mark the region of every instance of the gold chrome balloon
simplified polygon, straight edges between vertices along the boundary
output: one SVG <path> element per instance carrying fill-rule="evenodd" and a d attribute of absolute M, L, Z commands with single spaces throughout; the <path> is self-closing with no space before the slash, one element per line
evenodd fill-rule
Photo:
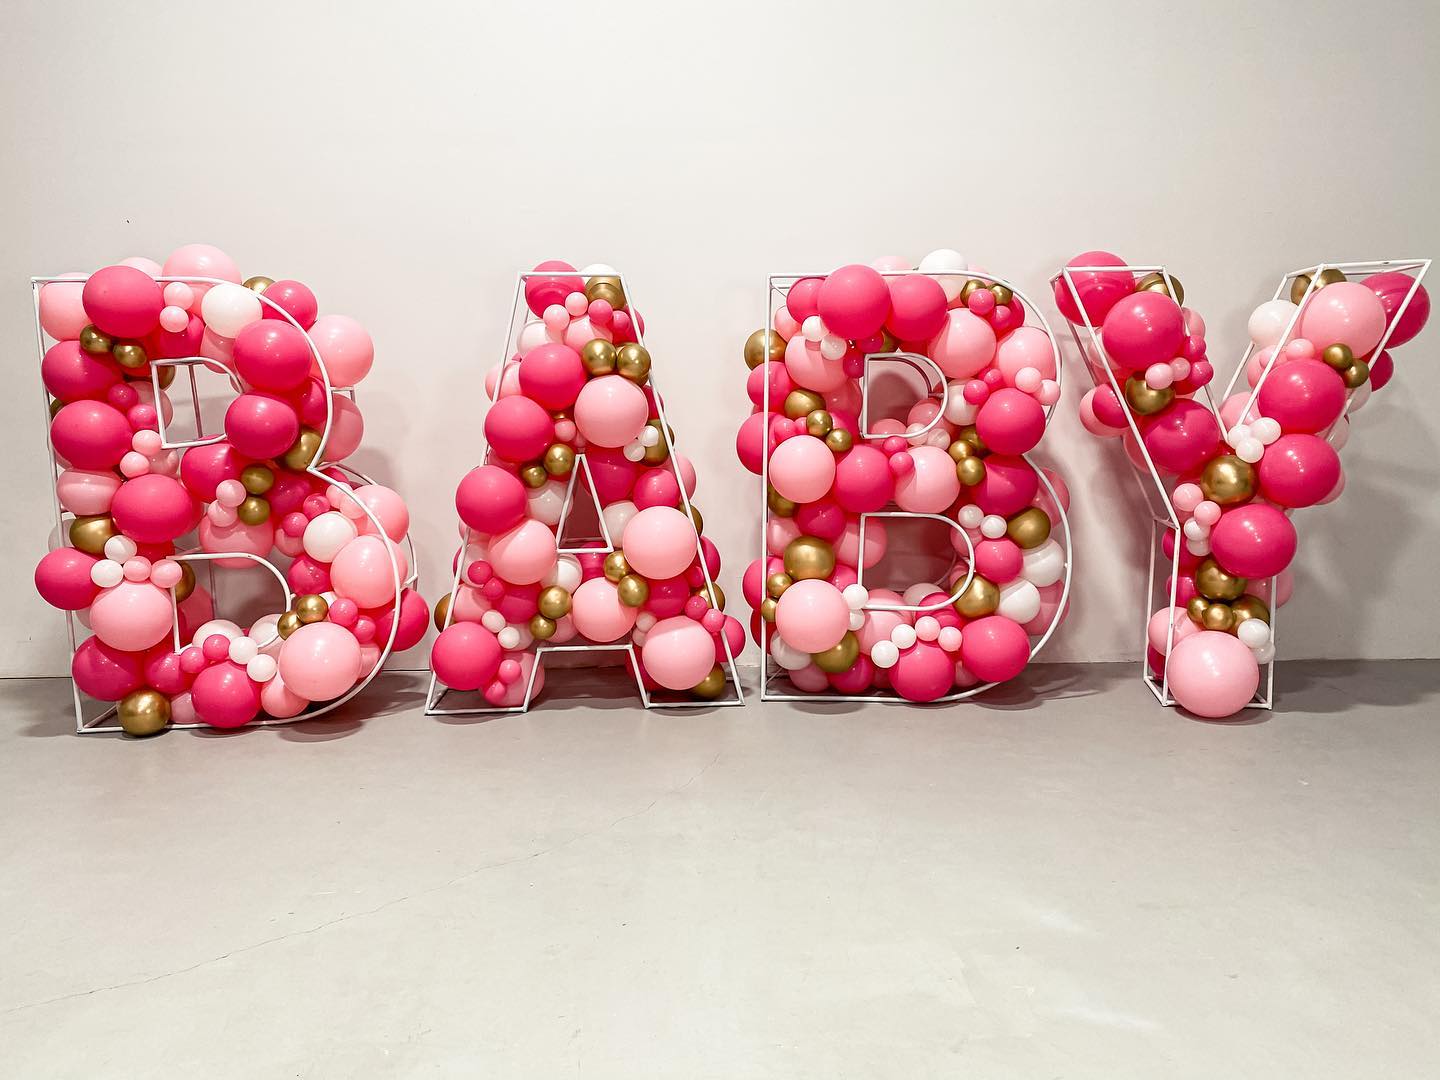
<path fill-rule="evenodd" d="M 759 609 L 759 613 L 764 621 L 774 623 L 777 602 L 774 598 L 768 597 L 762 601 Z"/>
<path fill-rule="evenodd" d="M 1013 292 L 1009 287 L 996 283 L 989 286 L 990 291 L 994 297 L 997 305 L 1009 305 L 1014 301 Z"/>
<path fill-rule="evenodd" d="M 582 362 L 587 372 L 594 377 L 614 373 L 617 365 L 617 351 L 612 342 L 597 338 L 586 343 L 581 350 Z"/>
<path fill-rule="evenodd" d="M 274 284 L 274 279 L 263 275 L 257 275 L 246 279 L 242 286 L 259 294 L 263 294 L 270 286 Z"/>
<path fill-rule="evenodd" d="M 1210 600 L 1228 602 L 1237 600 L 1245 593 L 1246 579 L 1226 572 L 1213 558 L 1205 558 L 1195 572 L 1196 587 L 1200 595 Z"/>
<path fill-rule="evenodd" d="M 744 345 L 744 359 L 747 367 L 753 370 L 763 362 L 783 360 L 786 343 L 774 329 L 761 329 L 751 332 Z"/>
<path fill-rule="evenodd" d="M 620 279 L 615 276 L 596 276 L 589 279 L 586 284 L 585 291 L 586 298 L 591 302 L 602 299 L 609 303 L 614 310 L 620 310 L 626 307 L 626 299 Z"/>
<path fill-rule="evenodd" d="M 177 369 L 176 365 L 164 365 L 155 369 L 158 373 L 158 379 L 161 389 L 167 389 L 172 385 L 176 377 Z"/>
<path fill-rule="evenodd" d="M 957 463 L 967 458 L 979 456 L 971 443 L 957 438 L 956 440 L 951 442 L 946 449 L 949 456 Z"/>
<path fill-rule="evenodd" d="M 532 463 L 521 468 L 519 474 L 523 484 L 529 489 L 537 489 L 544 486 L 549 481 L 549 474 L 543 465 Z"/>
<path fill-rule="evenodd" d="M 627 574 L 616 583 L 617 594 L 622 604 L 629 607 L 636 608 L 640 607 L 648 600 L 650 592 L 648 582 L 645 578 L 635 574 Z"/>
<path fill-rule="evenodd" d="M 264 465 L 252 464 L 241 470 L 240 479 L 247 492 L 252 495 L 263 495 L 272 487 L 275 479 L 273 471 Z"/>
<path fill-rule="evenodd" d="M 973 293 L 979 290 L 987 288 L 987 282 L 972 278 L 967 280 L 962 287 L 959 295 L 959 299 L 962 305 L 968 305 L 968 300 Z"/>
<path fill-rule="evenodd" d="M 807 414 L 805 422 L 806 431 L 808 435 L 822 439 L 833 430 L 834 424 L 831 414 L 825 409 L 818 409 Z"/>
<path fill-rule="evenodd" d="M 789 542 L 783 552 L 783 562 L 787 574 L 795 580 L 828 578 L 835 570 L 836 560 L 833 546 L 823 539 L 809 535 L 802 535 Z"/>
<path fill-rule="evenodd" d="M 316 457 L 320 450 L 321 438 L 319 433 L 303 426 L 295 443 L 283 456 L 282 460 L 286 467 L 296 471 L 303 471 L 315 462 Z"/>
<path fill-rule="evenodd" d="M 859 655 L 859 643 L 854 631 L 846 631 L 840 642 L 829 649 L 812 655 L 813 662 L 821 670 L 828 673 L 839 673 L 847 671 L 854 665 Z"/>
<path fill-rule="evenodd" d="M 1252 594 L 1247 594 L 1242 596 L 1230 606 L 1235 618 L 1236 627 L 1241 623 L 1250 619 L 1258 619 L 1268 625 L 1270 621 L 1270 610 L 1263 600 Z"/>
<path fill-rule="evenodd" d="M 1368 381 L 1370 377 L 1370 366 L 1365 360 L 1357 360 L 1341 373 L 1345 386 L 1350 389 L 1357 389 Z"/>
<path fill-rule="evenodd" d="M 301 624 L 308 624 L 323 621 L 328 614 L 329 606 L 324 597 L 318 594 L 307 594 L 296 597 L 293 609 Z"/>
<path fill-rule="evenodd" d="M 570 593 L 561 586 L 553 585 L 544 589 L 539 593 L 537 604 L 540 614 L 552 620 L 557 620 L 568 614 L 571 609 L 572 602 Z"/>
<path fill-rule="evenodd" d="M 434 608 L 434 624 L 437 632 L 443 630 L 449 617 L 449 612 L 452 601 L 453 594 L 447 593 L 438 600 Z"/>
<path fill-rule="evenodd" d="M 964 486 L 973 487 L 983 482 L 986 475 L 986 467 L 983 459 L 977 456 L 963 458 L 957 462 L 956 467 L 957 477 Z"/>
<path fill-rule="evenodd" d="M 812 391 L 801 389 L 791 391 L 785 398 L 783 410 L 788 419 L 800 419 L 815 411 L 824 409 L 826 403 L 821 395 Z"/>
<path fill-rule="evenodd" d="M 277 631 L 282 639 L 287 639 L 301 627 L 302 623 L 296 611 L 287 611 L 280 616 L 276 623 Z"/>
<path fill-rule="evenodd" d="M 1202 624 L 1206 630 L 1227 632 L 1234 628 L 1235 620 L 1231 609 L 1226 603 L 1217 603 L 1208 604 L 1202 618 Z"/>
<path fill-rule="evenodd" d="M 953 605 L 957 612 L 968 618 L 976 618 L 991 614 L 997 610 L 1000 598 L 998 586 L 976 573 L 965 589 L 954 598 Z"/>
<path fill-rule="evenodd" d="M 618 373 L 633 382 L 643 383 L 651 371 L 651 357 L 647 350 L 638 343 L 631 342 L 620 345 L 616 351 L 616 361 Z"/>
<path fill-rule="evenodd" d="M 68 534 L 71 545 L 81 551 L 99 557 L 104 557 L 105 543 L 117 534 L 113 520 L 108 514 L 75 518 L 70 524 Z"/>
<path fill-rule="evenodd" d="M 834 428 L 824 438 L 827 447 L 836 453 L 846 453 L 853 447 L 853 438 L 851 433 L 843 429 Z"/>
<path fill-rule="evenodd" d="M 1209 606 L 1209 602 L 1202 596 L 1194 596 L 1187 602 L 1186 609 L 1188 617 L 1197 624 L 1203 623 L 1206 610 Z"/>
<path fill-rule="evenodd" d="M 562 443 L 555 443 L 548 448 L 543 459 L 543 468 L 549 476 L 560 477 L 568 476 L 573 469 L 576 457 L 575 452 L 569 445 Z"/>
<path fill-rule="evenodd" d="M 1177 304 L 1184 305 L 1184 290 L 1178 278 L 1170 275 L 1170 281 L 1174 286 L 1173 295 L 1164 275 L 1156 272 L 1144 276 L 1136 283 L 1136 291 L 1148 291 L 1160 293 L 1171 297 Z"/>
<path fill-rule="evenodd" d="M 707 700 L 714 700 L 719 698 L 724 692 L 727 685 L 727 678 L 723 668 L 717 664 L 703 679 L 692 688 L 690 692 L 697 697 Z"/>
<path fill-rule="evenodd" d="M 1244 502 L 1253 497 L 1256 490 L 1257 479 L 1254 467 L 1233 454 L 1224 454 L 1213 458 L 1205 467 L 1201 474 L 1200 485 L 1205 498 L 1224 506 Z"/>
<path fill-rule="evenodd" d="M 1356 361 L 1350 346 L 1338 342 L 1327 347 L 1322 351 L 1321 358 L 1326 364 L 1342 373 Z"/>
<path fill-rule="evenodd" d="M 169 699 L 155 690 L 141 689 L 126 695 L 118 704 L 117 714 L 121 726 L 127 735 L 142 737 L 157 734 L 169 724 L 171 716 Z"/>
<path fill-rule="evenodd" d="M 605 578 L 613 583 L 619 581 L 631 572 L 629 565 L 622 551 L 609 552 L 605 558 L 603 564 L 603 573 Z"/>
<path fill-rule="evenodd" d="M 1309 288 L 1312 279 L 1310 275 L 1306 274 L 1298 274 L 1292 282 L 1289 299 L 1294 304 L 1300 304 L 1306 292 Z"/>
<path fill-rule="evenodd" d="M 1009 538 L 1024 550 L 1038 547 L 1050 538 L 1051 526 L 1049 517 L 1043 509 L 1033 506 L 1014 515 L 1008 519 L 1006 532 Z"/>
<path fill-rule="evenodd" d="M 1320 273 L 1317 278 L 1317 288 L 1321 288 L 1333 284 L 1346 281 L 1346 275 L 1338 269 L 1334 268 L 1327 268 Z"/>
<path fill-rule="evenodd" d="M 787 573 L 781 573 L 777 572 L 769 575 L 766 580 L 766 592 L 768 596 L 777 599 L 794 583 L 794 579 Z"/>
<path fill-rule="evenodd" d="M 771 486 L 767 486 L 767 503 L 772 512 L 779 516 L 788 517 L 794 514 L 797 507 L 796 503 L 782 496 Z"/>
<path fill-rule="evenodd" d="M 703 585 L 694 593 L 704 597 L 712 608 L 723 612 L 726 605 L 726 596 L 720 585 L 715 583 Z"/>
<path fill-rule="evenodd" d="M 1169 387 L 1158 389 L 1150 387 L 1141 374 L 1133 374 L 1127 378 L 1125 385 L 1126 398 L 1135 412 L 1141 415 L 1154 415 L 1170 404 L 1174 397 L 1174 390 Z"/>
<path fill-rule="evenodd" d="M 88 325 L 82 329 L 79 338 L 81 350 L 90 355 L 104 355 L 110 353 L 114 343 L 112 338 L 100 331 L 92 325 Z"/>
<path fill-rule="evenodd" d="M 983 440 L 979 435 L 975 425 L 971 424 L 960 429 L 955 437 L 957 441 L 963 442 L 970 447 L 974 456 L 980 456 L 988 453 L 988 449 Z"/>
<path fill-rule="evenodd" d="M 541 614 L 535 614 L 529 621 L 529 629 L 533 637 L 539 640 L 547 640 L 556 634 L 557 626 L 555 621 Z"/>
<path fill-rule="evenodd" d="M 659 465 L 669 458 L 670 448 L 675 438 L 674 432 L 665 425 L 657 418 L 647 422 L 647 427 L 652 427 L 661 433 L 661 439 L 653 446 L 645 448 L 643 462 L 648 465 Z"/>
<path fill-rule="evenodd" d="M 49 414 L 52 421 L 66 403 L 59 399 L 51 399 L 49 406 Z"/>
<path fill-rule="evenodd" d="M 257 495 L 248 495 L 236 508 L 237 517 L 243 523 L 250 526 L 260 525 L 269 520 L 270 514 L 270 503 L 264 498 Z"/>
<path fill-rule="evenodd" d="M 703 516 L 700 510 L 696 504 L 692 502 L 689 505 L 689 516 L 695 529 L 698 534 L 703 534 L 704 530 Z"/>
<path fill-rule="evenodd" d="M 195 572 L 189 562 L 181 562 L 181 581 L 173 588 L 176 604 L 180 603 L 187 599 L 193 592 L 197 583 Z"/>
<path fill-rule="evenodd" d="M 143 347 L 135 342 L 124 342 L 113 346 L 112 354 L 117 364 L 124 368 L 131 369 L 137 369 L 144 366 L 147 362 L 148 358 Z"/>

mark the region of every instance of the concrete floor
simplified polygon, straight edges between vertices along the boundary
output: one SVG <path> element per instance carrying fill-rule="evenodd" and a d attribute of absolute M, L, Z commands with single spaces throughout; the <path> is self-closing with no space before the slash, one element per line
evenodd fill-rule
<path fill-rule="evenodd" d="M 620 696 L 485 722 L 424 719 L 417 679 L 392 675 L 370 691 L 377 717 L 223 735 L 175 732 L 147 742 L 70 735 L 65 681 L 4 682 L 0 761 L 0 1074 L 17 1077 L 176 1077 L 897 1078 L 1396 1078 L 1440 1075 L 1440 717 L 1440 662 L 1282 664 L 1277 713 L 1230 724 L 1204 724 L 1158 708 L 1131 668 L 1042 666 L 983 705 L 934 710 L 767 705 L 702 714 L 646 715 Z"/>

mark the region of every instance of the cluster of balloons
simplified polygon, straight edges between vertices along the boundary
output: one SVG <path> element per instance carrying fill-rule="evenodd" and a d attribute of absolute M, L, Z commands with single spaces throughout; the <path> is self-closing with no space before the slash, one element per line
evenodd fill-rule
<path fill-rule="evenodd" d="M 52 399 L 50 438 L 59 466 L 55 492 L 68 520 L 35 570 L 35 586 L 47 603 L 75 613 L 92 634 L 75 650 L 71 671 L 78 689 L 95 699 L 115 703 L 123 730 L 135 735 L 153 734 L 176 722 L 238 728 L 262 715 L 284 720 L 345 695 L 375 673 L 388 650 L 413 647 L 426 631 L 428 607 L 412 589 L 404 546 L 410 516 L 401 496 L 385 486 L 353 483 L 336 464 L 359 447 L 364 423 L 353 399 L 335 388 L 355 386 L 370 370 L 374 350 L 366 330 L 346 316 L 319 315 L 314 293 L 299 281 L 241 276 L 233 260 L 218 248 L 195 244 L 176 249 L 163 264 L 141 257 L 43 285 L 38 297 L 41 328 L 53 342 L 42 358 L 42 380 Z M 287 611 L 268 614 L 246 628 L 215 616 L 213 597 L 196 579 L 196 562 L 252 572 L 274 553 L 288 560 L 284 575 L 297 598 Z M 227 378 L 235 394 L 225 413 L 223 438 L 168 447 L 161 433 L 174 417 L 169 393 L 179 360 L 194 360 Z"/>
<path fill-rule="evenodd" d="M 1032 655 L 1032 638 L 1045 634 L 1064 615 L 1067 551 L 1052 534 L 1063 521 L 1069 493 L 1057 475 L 1036 469 L 1024 456 L 1038 445 L 1059 395 L 1057 351 L 1047 330 L 1027 322 L 1027 308 L 1008 285 L 974 268 L 955 250 L 938 250 L 913 265 L 894 256 L 794 282 L 768 327 L 754 332 L 744 345 L 753 410 L 737 434 L 737 452 L 746 469 L 767 476 L 766 551 L 743 574 L 744 596 L 753 609 L 751 631 L 800 692 L 857 695 L 877 691 L 913 701 L 935 701 L 1017 676 Z M 861 575 L 884 559 L 889 542 L 883 518 L 897 513 L 941 516 L 948 524 L 956 559 L 942 581 L 918 583 L 902 592 L 861 585 Z M 936 389 L 911 405 L 906 419 L 872 419 L 864 432 L 859 422 L 868 356 L 899 351 L 935 374 Z"/>
<path fill-rule="evenodd" d="M 627 301 L 621 280 L 611 266 L 545 261 L 525 276 L 524 299 L 530 315 L 515 337 L 512 356 L 487 374 L 486 389 L 493 403 L 484 419 L 487 459 L 462 479 L 455 494 L 463 547 L 456 556 L 457 588 L 436 605 L 431 667 L 440 683 L 453 690 L 480 691 L 490 705 L 504 709 L 526 705 L 544 686 L 535 651 L 543 644 L 628 644 L 635 645 L 642 684 L 712 700 L 722 695 L 733 676 L 732 658 L 743 647 L 744 626 L 724 613 L 725 597 L 713 581 L 721 566 L 717 548 L 701 535 L 702 519 L 691 503 L 697 478 L 693 464 L 675 451 L 650 379 L 651 357 L 640 340 L 644 323 Z M 568 491 L 572 499 L 591 497 L 607 541 L 570 552 L 560 550 Z"/>
<path fill-rule="evenodd" d="M 1137 468 L 1153 467 L 1165 482 L 1181 532 L 1167 531 L 1162 540 L 1165 562 L 1180 569 L 1166 584 L 1171 602 L 1150 616 L 1146 652 L 1151 672 L 1166 679 L 1176 701 L 1190 712 L 1213 719 L 1233 715 L 1251 703 L 1260 682 L 1260 667 L 1274 658 L 1270 605 L 1283 605 L 1294 587 L 1289 566 L 1299 543 L 1291 512 L 1338 499 L 1345 485 L 1338 453 L 1350 434 L 1348 416 L 1394 373 L 1389 349 L 1418 335 L 1429 315 L 1429 294 L 1405 273 L 1381 272 L 1352 283 L 1337 268 L 1295 278 L 1290 296 L 1263 303 L 1250 316 L 1248 328 L 1254 347 L 1245 371 L 1250 390 L 1229 396 L 1216 411 L 1190 397 L 1214 375 L 1205 357 L 1204 321 L 1183 303 L 1183 292 L 1175 278 L 1155 273 L 1137 278 L 1117 255 L 1096 251 L 1077 256 L 1055 284 L 1056 302 L 1068 319 L 1098 328 L 1104 356 L 1087 356 L 1097 385 L 1081 402 L 1081 422 L 1097 436 L 1121 438 Z"/>

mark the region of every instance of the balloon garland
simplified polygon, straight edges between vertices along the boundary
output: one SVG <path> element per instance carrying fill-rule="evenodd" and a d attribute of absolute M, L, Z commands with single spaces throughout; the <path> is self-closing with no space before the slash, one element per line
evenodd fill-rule
<path fill-rule="evenodd" d="M 1066 487 L 1056 474 L 1033 466 L 1026 455 L 1038 445 L 1059 395 L 1058 352 L 1044 321 L 1009 284 L 970 267 L 959 253 L 942 249 L 923 258 L 917 271 L 898 257 L 842 267 L 827 275 L 790 280 L 768 326 L 752 333 L 744 347 L 752 409 L 735 443 L 742 464 L 765 480 L 764 553 L 743 574 L 754 638 L 797 692 L 929 701 L 955 700 L 1017 676 L 1063 617 L 1068 586 Z M 942 518 L 955 554 L 948 574 L 899 592 L 862 583 L 888 553 L 886 518 Z M 927 389 L 905 417 L 868 420 L 869 365 L 888 357 L 928 376 Z"/>
<path fill-rule="evenodd" d="M 1255 701 L 1263 666 L 1273 661 L 1272 607 L 1284 605 L 1294 588 L 1290 564 L 1299 546 L 1293 510 L 1333 502 L 1345 488 L 1339 453 L 1349 436 L 1348 415 L 1389 382 L 1394 369 L 1389 349 L 1415 338 L 1429 317 L 1429 295 L 1413 276 L 1388 270 L 1351 281 L 1336 267 L 1288 276 L 1289 294 L 1259 305 L 1249 317 L 1250 352 L 1242 369 L 1251 390 L 1227 396 L 1218 410 L 1193 398 L 1214 376 L 1206 355 L 1204 320 L 1184 303 L 1183 287 L 1168 272 L 1139 273 L 1114 254 L 1097 251 L 1078 255 L 1054 281 L 1055 301 L 1071 324 L 1088 328 L 1091 346 L 1075 335 L 1096 386 L 1080 401 L 1081 422 L 1095 436 L 1121 439 L 1136 470 L 1150 474 L 1163 499 L 1160 561 L 1170 567 L 1164 605 L 1150 615 L 1146 630 L 1148 670 L 1164 691 L 1189 712 L 1212 719 L 1232 716 Z"/>
<path fill-rule="evenodd" d="M 93 632 L 76 646 L 70 670 L 78 692 L 114 706 L 121 729 L 132 735 L 152 735 L 172 725 L 238 728 L 263 717 L 274 722 L 318 715 L 346 699 L 372 678 L 390 650 L 414 647 L 426 631 L 428 607 L 414 590 L 406 549 L 409 513 L 400 495 L 339 464 L 361 445 L 364 418 L 347 390 L 363 380 L 373 363 L 372 339 L 358 323 L 342 315 L 320 315 L 314 293 L 298 280 L 242 279 L 234 261 L 217 248 L 196 244 L 178 248 L 162 264 L 136 257 L 94 272 L 49 279 L 37 289 L 42 378 L 50 400 L 49 436 L 55 459 L 60 530 L 33 575 L 39 595 Z M 268 567 L 284 588 L 286 607 L 242 625 L 216 615 L 213 590 L 216 568 L 239 572 Z M 196 368 L 222 375 L 235 395 L 224 412 L 223 435 L 202 435 Z M 168 442 L 175 409 L 169 390 L 181 369 L 189 374 L 197 432 L 192 442 Z M 283 573 L 268 560 L 275 553 L 288 562 Z"/>
<path fill-rule="evenodd" d="M 694 702 L 718 701 L 733 687 L 733 704 L 742 701 L 732 659 L 743 645 L 743 626 L 724 612 L 726 597 L 714 582 L 721 560 L 691 499 L 697 486 L 694 465 L 678 453 L 651 377 L 651 357 L 642 340 L 644 323 L 631 305 L 618 271 L 600 264 L 577 270 L 566 262 L 546 261 L 522 277 L 524 318 L 511 342 L 510 357 L 487 374 L 486 391 L 493 403 L 484 417 L 485 461 L 462 478 L 455 496 L 464 548 L 457 554 L 455 588 L 436 607 L 431 665 L 436 681 L 426 708 L 439 712 L 437 691 L 479 691 L 490 709 L 525 710 L 545 685 L 540 655 L 551 648 L 624 650 L 646 694 L 667 690 Z M 562 545 L 572 509 L 590 499 L 600 537 L 575 546 Z"/>

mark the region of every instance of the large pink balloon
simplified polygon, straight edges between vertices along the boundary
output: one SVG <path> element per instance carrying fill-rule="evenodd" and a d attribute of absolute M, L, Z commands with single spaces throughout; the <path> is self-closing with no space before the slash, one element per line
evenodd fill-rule
<path fill-rule="evenodd" d="M 1379 341 L 1386 325 L 1386 308 L 1376 293 L 1362 283 L 1345 281 L 1325 286 L 1309 298 L 1300 315 L 1298 336 L 1310 340 L 1319 350 L 1335 344 L 1346 344 L 1357 357 L 1369 353 Z"/>
<path fill-rule="evenodd" d="M 121 485 L 113 497 L 111 510 L 115 525 L 122 533 L 141 544 L 158 544 L 174 540 L 197 526 L 202 508 L 178 479 L 155 473 L 150 473 L 132 478 Z"/>
<path fill-rule="evenodd" d="M 811 435 L 799 435 L 786 440 L 776 447 L 769 460 L 768 475 L 770 484 L 784 497 L 798 503 L 815 501 L 826 495 L 835 479 L 836 465 L 834 454 L 823 441 Z"/>
<path fill-rule="evenodd" d="M 812 653 L 822 652 L 838 644 L 848 629 L 850 610 L 840 590 L 828 582 L 817 579 L 806 579 L 794 583 L 782 593 L 776 607 L 776 627 L 784 641 L 796 648 Z"/>
<path fill-rule="evenodd" d="M 292 691 L 312 701 L 323 701 L 341 696 L 353 686 L 359 677 L 361 657 L 359 642 L 351 631 L 332 622 L 322 621 L 303 625 L 285 640 L 278 657 L 279 672 L 285 683 Z"/>
<path fill-rule="evenodd" d="M 946 318 L 947 301 L 943 287 L 934 278 L 924 275 L 912 274 L 888 279 L 891 309 L 885 325 L 897 340 L 904 342 L 929 341 L 943 328 Z"/>
<path fill-rule="evenodd" d="M 102 399 L 109 388 L 121 381 L 120 369 L 108 357 L 100 358 L 84 352 L 75 339 L 56 342 L 42 357 L 41 374 L 46 388 L 53 396 L 66 403 L 83 399 Z"/>
<path fill-rule="evenodd" d="M 565 345 L 557 342 L 547 342 L 527 351 L 519 366 L 519 383 L 523 392 L 549 410 L 560 410 L 570 407 L 586 384 L 587 375 L 579 353 Z"/>
<path fill-rule="evenodd" d="M 961 660 L 971 673 L 984 682 L 1003 682 L 1015 677 L 1023 670 L 1029 658 L 1030 644 L 1028 636 L 1020 625 L 1013 620 L 1001 615 L 991 615 L 975 620 L 964 627 L 961 645 Z"/>
<path fill-rule="evenodd" d="M 138 651 L 150 648 L 165 638 L 172 628 L 173 612 L 169 592 L 148 581 L 134 582 L 126 580 L 115 586 L 101 591 L 91 606 L 89 613 L 90 623 L 97 637 L 112 647 L 128 651 Z"/>
<path fill-rule="evenodd" d="M 1136 280 L 1129 271 L 1077 270 L 1072 272 L 1071 279 L 1093 327 L 1099 328 L 1110 310 L 1119 300 L 1133 292 Z M 1083 323 L 1082 317 L 1070 285 L 1063 275 L 1055 282 L 1053 290 L 1055 302 L 1062 313 L 1070 322 Z M 1069 261 L 1066 267 L 1083 267 L 1125 266 L 1125 260 L 1111 253 L 1097 250 L 1082 253 Z"/>
<path fill-rule="evenodd" d="M 692 521 L 686 514 L 669 506 L 651 506 L 636 513 L 625 525 L 621 544 L 626 560 L 636 572 L 650 579 L 665 579 L 678 576 L 687 569 L 696 556 L 697 538 Z"/>
<path fill-rule="evenodd" d="M 526 519 L 510 529 L 492 537 L 489 549 L 489 560 L 497 574 L 506 581 L 516 584 L 527 584 L 538 582 L 554 566 L 557 556 L 557 544 L 554 532 L 543 522 L 533 519 Z"/>
<path fill-rule="evenodd" d="M 996 352 L 996 364 L 1005 380 L 1006 385 L 1013 386 L 1018 372 L 1028 367 L 1037 370 L 1043 379 L 1055 379 L 1057 374 L 1056 356 L 1051 339 L 1043 330 L 1036 326 L 1021 326 L 1006 335 L 998 342 Z"/>
<path fill-rule="evenodd" d="M 785 368 L 788 376 L 796 386 L 807 388 L 823 394 L 837 389 L 848 380 L 841 362 L 827 360 L 821 352 L 819 343 L 809 341 L 798 334 L 787 342 L 785 353 Z M 775 409 L 781 404 L 772 398 L 771 408 Z"/>
<path fill-rule="evenodd" d="M 895 483 L 894 498 L 900 509 L 910 512 L 938 514 L 946 511 L 959 495 L 961 486 L 956 473 L 955 462 L 945 451 L 933 446 L 922 445 L 910 448 L 909 452 L 914 468 Z"/>
<path fill-rule="evenodd" d="M 1341 481 L 1341 463 L 1338 455 L 1332 446 L 1319 436 L 1307 434 L 1283 435 L 1267 448 L 1257 468 L 1261 493 L 1265 498 L 1282 506 L 1296 508 L 1315 505 L 1325 500 Z"/>
<path fill-rule="evenodd" d="M 469 527 L 481 533 L 501 532 L 514 526 L 525 516 L 527 504 L 526 489 L 518 477 L 497 465 L 481 465 L 471 470 L 462 479 L 457 489 L 455 501 L 460 518 Z"/>
<path fill-rule="evenodd" d="M 1316 433 L 1330 426 L 1343 412 L 1346 400 L 1346 389 L 1340 374 L 1319 360 L 1301 359 L 1282 363 L 1273 368 L 1259 389 L 1257 403 L 1261 414 L 1275 419 L 1286 433 Z"/>
<path fill-rule="evenodd" d="M 620 600 L 615 585 L 601 576 L 582 582 L 572 595 L 571 617 L 577 632 L 591 641 L 603 643 L 616 641 L 630 631 L 638 615 L 638 609 L 626 606 Z"/>
<path fill-rule="evenodd" d="M 501 398 L 493 404 L 485 415 L 483 429 L 486 441 L 496 455 L 508 461 L 517 463 L 539 458 L 554 439 L 554 421 L 538 403 L 520 394 Z"/>
<path fill-rule="evenodd" d="M 347 542 L 336 556 L 330 568 L 330 576 L 333 589 L 340 595 L 354 600 L 362 608 L 379 607 L 393 603 L 396 598 L 392 554 L 399 560 L 399 549 L 381 538 L 371 535 L 363 535 Z M 406 575 L 402 559 L 401 579 Z"/>
<path fill-rule="evenodd" d="M 817 296 L 818 311 L 829 331 L 846 339 L 858 340 L 876 333 L 881 329 L 890 311 L 890 293 L 884 278 L 873 268 L 859 264 L 851 264 L 835 270 L 822 281 Z"/>
<path fill-rule="evenodd" d="M 1189 399 L 1176 399 L 1159 414 L 1142 421 L 1145 445 L 1157 467 L 1166 473 L 1189 473 L 1199 468 L 1218 452 L 1221 437 L 1219 425 L 1213 413 L 1202 405 Z"/>
<path fill-rule="evenodd" d="M 1234 715 L 1249 704 L 1258 688 L 1260 675 L 1259 666 L 1252 651 L 1234 636 L 1219 631 L 1202 631 L 1186 637 L 1176 644 L 1168 659 L 1165 670 L 1170 690 L 1179 706 L 1196 715 L 1208 718 L 1222 718 Z"/>
<path fill-rule="evenodd" d="M 928 354 L 948 379 L 964 379 L 976 375 L 991 363 L 995 356 L 997 346 L 995 333 L 989 322 L 964 308 L 955 308 L 947 311 L 945 324 L 929 343 Z"/>
<path fill-rule="evenodd" d="M 51 423 L 50 436 L 56 452 L 73 467 L 90 470 L 107 470 L 114 467 L 131 447 L 132 430 L 125 416 L 109 404 L 91 400 L 79 400 L 66 405 L 57 413 Z"/>
<path fill-rule="evenodd" d="M 1034 396 L 1012 388 L 1003 388 L 992 393 L 980 408 L 976 418 L 976 432 L 992 452 L 1007 455 L 1022 455 L 1038 445 L 1045 428 L 1045 410 Z"/>
<path fill-rule="evenodd" d="M 370 371 L 374 358 L 374 345 L 368 333 L 355 319 L 341 315 L 325 315 L 318 318 L 308 332 L 325 365 L 331 388 L 349 387 L 359 383 Z M 312 364 L 311 373 L 320 375 L 318 364 Z"/>
<path fill-rule="evenodd" d="M 495 635 L 478 623 L 464 622 L 453 624 L 440 633 L 432 647 L 431 664 L 435 674 L 446 687 L 466 691 L 482 689 L 494 679 L 502 658 L 502 653 Z"/>
<path fill-rule="evenodd" d="M 704 679 L 715 665 L 715 646 L 710 634 L 697 622 L 682 615 L 661 620 L 646 633 L 641 652 L 641 661 L 647 674 L 663 687 L 674 690 L 689 690 Z"/>
<path fill-rule="evenodd" d="M 576 427 L 588 443 L 598 446 L 615 448 L 624 446 L 639 436 L 646 424 L 649 414 L 649 406 L 644 393 L 636 384 L 620 375 L 606 375 L 588 381 L 575 400 L 574 417 Z"/>
<path fill-rule="evenodd" d="M 1249 503 L 1227 509 L 1212 529 L 1210 540 L 1213 555 L 1223 568 L 1232 574 L 1248 578 L 1268 578 L 1283 571 L 1294 557 L 1298 541 L 1294 525 L 1283 512 L 1265 503 Z"/>

